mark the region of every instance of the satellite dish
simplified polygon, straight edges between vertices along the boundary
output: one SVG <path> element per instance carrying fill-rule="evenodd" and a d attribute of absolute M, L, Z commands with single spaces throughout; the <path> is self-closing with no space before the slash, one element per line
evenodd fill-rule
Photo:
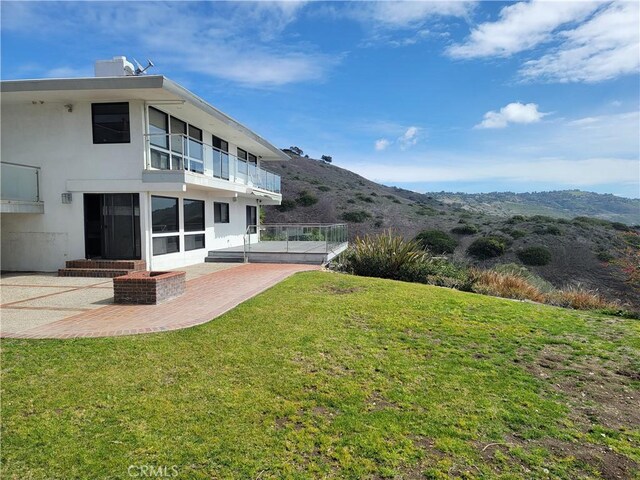
<path fill-rule="evenodd" d="M 147 66 L 143 68 L 139 62 L 134 58 L 135 66 L 136 64 L 135 75 L 138 76 L 144 74 L 148 69 L 155 66 L 153 62 L 149 59 L 147 59 L 148 63 Z"/>

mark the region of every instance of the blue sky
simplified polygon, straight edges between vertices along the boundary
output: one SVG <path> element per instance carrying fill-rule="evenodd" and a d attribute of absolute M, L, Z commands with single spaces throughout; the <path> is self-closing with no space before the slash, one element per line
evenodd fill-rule
<path fill-rule="evenodd" d="M 93 61 L 123 54 L 143 62 L 150 57 L 156 65 L 150 72 L 174 79 L 281 147 L 296 145 L 312 156 L 332 155 L 335 163 L 373 180 L 419 191 L 533 191 L 575 188 L 634 197 L 640 196 L 640 113 L 640 15 L 638 2 L 534 1 L 517 3 L 453 1 L 449 2 L 162 2 L 84 2 L 74 3 L 2 2 L 2 79 L 93 76 Z"/>

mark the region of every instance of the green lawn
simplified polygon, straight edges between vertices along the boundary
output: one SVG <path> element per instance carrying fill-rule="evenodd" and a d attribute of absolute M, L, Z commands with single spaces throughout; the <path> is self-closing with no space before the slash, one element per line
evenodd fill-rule
<path fill-rule="evenodd" d="M 499 299 L 428 286 L 320 272 L 298 274 L 209 324 L 176 332 L 115 338 L 56 341 L 3 340 L 2 362 L 2 478 L 30 479 L 49 478 L 142 478 L 142 466 L 164 467 L 172 478 L 451 478 L 637 478 L 640 459 L 640 322 Z"/>

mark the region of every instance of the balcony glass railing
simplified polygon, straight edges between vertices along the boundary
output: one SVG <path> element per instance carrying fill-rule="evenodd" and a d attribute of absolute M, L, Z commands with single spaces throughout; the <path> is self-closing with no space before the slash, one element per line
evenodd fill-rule
<path fill-rule="evenodd" d="M 204 175 L 250 186 L 275 193 L 280 193 L 281 182 L 280 176 L 214 147 L 182 134 L 147 134 L 146 136 L 149 168 L 163 170 L 186 170 Z"/>
<path fill-rule="evenodd" d="M 250 234 L 259 232 L 259 243 L 266 251 L 293 252 L 299 253 L 310 252 L 317 252 L 329 253 L 348 241 L 348 232 L 346 224 L 265 224 L 258 226 L 247 227 L 245 238 L 245 252 L 252 252 L 252 247 Z"/>
<path fill-rule="evenodd" d="M 2 162 L 0 163 L 1 189 L 1 200 L 8 200 L 30 202 L 40 202 L 40 190 L 39 186 L 40 176 L 40 168 L 31 166 Z"/>

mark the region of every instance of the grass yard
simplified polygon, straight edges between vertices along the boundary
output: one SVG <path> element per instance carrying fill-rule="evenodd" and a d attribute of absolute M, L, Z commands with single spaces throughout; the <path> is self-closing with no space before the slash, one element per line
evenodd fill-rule
<path fill-rule="evenodd" d="M 139 478 L 164 466 L 163 473 L 172 478 L 354 478 L 640 478 L 640 322 L 499 299 L 428 286 L 320 272 L 298 274 L 212 322 L 191 329 L 167 333 L 103 339 L 2 341 L 2 479 Z"/>

